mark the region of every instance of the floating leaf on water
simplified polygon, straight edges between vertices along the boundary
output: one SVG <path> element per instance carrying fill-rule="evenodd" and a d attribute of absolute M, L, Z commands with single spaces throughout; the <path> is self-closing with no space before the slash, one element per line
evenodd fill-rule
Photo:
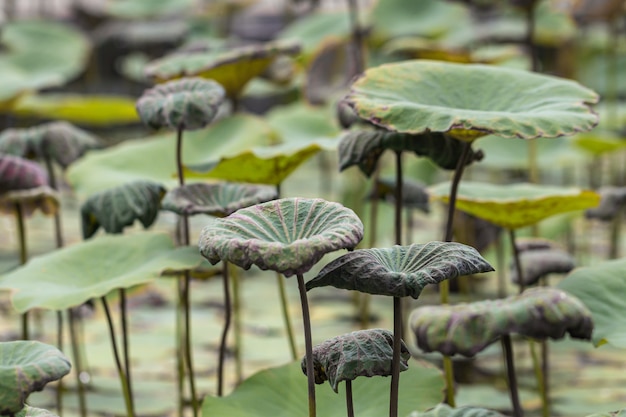
<path fill-rule="evenodd" d="M 446 404 L 439 404 L 435 407 L 425 412 L 413 412 L 407 417 L 504 417 L 504 415 L 492 410 L 475 407 L 467 407 L 453 408 Z"/>
<path fill-rule="evenodd" d="M 487 300 L 465 304 L 420 307 L 414 310 L 409 320 L 410 326 L 416 337 L 417 345 L 426 352 L 436 351 L 449 356 L 459 354 L 469 357 L 474 356 L 503 335 L 518 334 L 535 339 L 562 339 L 568 332 L 572 338 L 590 339 L 593 328 L 591 313 L 579 299 L 561 290 L 547 287 L 531 288 L 519 295 L 497 300 Z"/>
<path fill-rule="evenodd" d="M 522 251 L 519 255 L 523 277 L 523 286 L 529 286 L 534 285 L 544 276 L 554 273 L 564 274 L 569 272 L 575 268 L 575 260 L 573 256 L 561 249 L 553 248 L 548 249 L 539 249 Z M 512 264 L 511 269 L 511 280 L 516 284 L 520 284 L 520 280 L 517 274 L 516 268 Z"/>
<path fill-rule="evenodd" d="M 460 276 L 492 271 L 492 267 L 474 248 L 454 242 L 430 242 L 426 244 L 415 244 L 408 246 L 394 246 L 390 248 L 377 248 L 356 250 L 340 257 L 326 265 L 317 276 L 306 283 L 307 290 L 328 285 L 343 289 L 354 290 L 366 293 L 399 297 L 410 296 L 417 299 L 426 285 L 433 284 Z"/>

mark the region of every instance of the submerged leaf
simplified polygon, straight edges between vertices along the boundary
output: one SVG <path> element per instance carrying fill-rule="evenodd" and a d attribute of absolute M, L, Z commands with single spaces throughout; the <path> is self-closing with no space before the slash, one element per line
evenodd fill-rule
<path fill-rule="evenodd" d="M 181 128 L 185 130 L 192 130 L 202 128 L 211 122 L 217 114 L 218 109 L 224 98 L 224 88 L 215 81 L 194 77 L 190 77 L 168 82 L 146 90 L 138 100 L 136 106 L 141 120 L 147 125 L 155 129 L 166 127 L 173 129 Z"/>
<path fill-rule="evenodd" d="M 415 335 L 418 346 L 426 352 L 436 351 L 449 356 L 459 354 L 470 357 L 475 355 L 503 335 L 514 333 L 536 339 L 561 339 L 568 332 L 572 338 L 590 339 L 593 328 L 591 313 L 579 299 L 563 291 L 554 288 L 540 287 L 530 289 L 519 295 L 497 300 L 487 300 L 466 304 L 420 307 L 413 311 L 409 320 L 410 326 Z"/>
<path fill-rule="evenodd" d="M 338 393 L 338 384 L 342 381 L 353 380 L 360 376 L 370 377 L 375 376 L 390 376 L 392 372 L 393 342 L 393 334 L 387 330 L 379 329 L 370 329 L 352 332 L 329 339 L 313 347 L 313 357 L 315 381 L 318 385 L 328 380 L 334 391 Z M 400 372 L 408 369 L 408 360 L 411 356 L 406 344 L 402 340 L 400 364 Z M 307 376 L 306 358 L 302 358 L 301 365 L 303 372 Z"/>
<path fill-rule="evenodd" d="M 242 209 L 223 219 L 217 219 L 202 230 L 199 245 L 201 253 L 214 265 L 221 260 L 233 263 L 248 270 L 253 264 L 264 270 L 270 269 L 282 273 L 288 277 L 306 272 L 327 253 L 340 249 L 353 249 L 363 237 L 363 224 L 353 211 L 339 204 L 321 199 L 287 198 L 265 203 Z"/>
<path fill-rule="evenodd" d="M 377 248 L 357 250 L 344 255 L 326 265 L 317 276 L 306 283 L 307 290 L 329 285 L 339 288 L 358 291 L 366 293 L 399 297 L 410 296 L 416 300 L 426 285 L 433 284 L 460 276 L 492 271 L 492 267 L 474 248 L 454 242 L 430 242 L 426 244 L 415 244 L 408 246 L 394 246 L 390 248 Z"/>
<path fill-rule="evenodd" d="M 189 215 L 206 214 L 218 217 L 224 217 L 242 208 L 272 200 L 278 197 L 276 188 L 270 186 L 230 183 L 218 183 L 214 184 L 202 183 L 195 183 L 182 186 L 168 191 L 161 203 L 161 209 L 174 212 L 180 215 L 185 214 Z"/>
<path fill-rule="evenodd" d="M 15 191 L 35 188 L 48 185 L 48 178 L 46 173 L 42 167 L 36 163 L 24 159 L 19 157 L 0 153 L 0 195 L 10 191 Z"/>
<path fill-rule="evenodd" d="M 439 404 L 435 407 L 425 412 L 413 412 L 407 417 L 504 417 L 504 415 L 492 410 L 475 407 L 467 407 L 453 408 L 446 404 Z"/>
<path fill-rule="evenodd" d="M 151 181 L 136 181 L 92 195 L 82 206 L 81 211 L 83 237 L 87 239 L 94 235 L 101 225 L 107 233 L 121 233 L 126 226 L 130 226 L 138 219 L 145 228 L 150 227 L 157 217 L 160 206 L 160 202 L 166 191 L 162 185 Z"/>
<path fill-rule="evenodd" d="M 575 260 L 573 256 L 561 249 L 555 248 L 549 249 L 539 249 L 523 251 L 519 255 L 523 276 L 523 286 L 530 286 L 536 284 L 541 278 L 552 273 L 569 273 L 575 266 Z M 517 274 L 517 270 L 512 265 L 511 270 L 511 280 L 516 284 L 520 284 L 520 280 Z"/>
<path fill-rule="evenodd" d="M 68 374 L 71 368 L 69 360 L 56 347 L 36 341 L 17 341 L 0 343 L 0 415 L 15 415 L 24 408 L 26 399 L 33 392 L 42 390 L 48 382 L 57 380 Z"/>

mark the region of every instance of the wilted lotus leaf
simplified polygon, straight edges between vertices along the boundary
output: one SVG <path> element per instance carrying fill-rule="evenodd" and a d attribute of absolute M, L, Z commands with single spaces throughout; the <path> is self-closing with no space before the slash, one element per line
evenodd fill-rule
<path fill-rule="evenodd" d="M 68 374 L 71 368 L 69 360 L 56 347 L 35 341 L 17 341 L 0 343 L 0 415 L 15 415 L 24 408 L 26 399 L 33 392 L 42 390 L 48 382 L 57 380 Z"/>
<path fill-rule="evenodd" d="M 561 249 L 553 248 L 548 249 L 539 249 L 523 251 L 519 254 L 519 258 L 523 274 L 523 286 L 530 286 L 536 284 L 540 278 L 552 273 L 569 273 L 575 266 L 575 260 L 570 254 Z M 520 280 L 517 274 L 517 270 L 512 265 L 511 270 L 511 280 L 515 283 L 520 285 Z"/>
<path fill-rule="evenodd" d="M 459 185 L 457 199 L 456 208 L 507 229 L 515 229 L 532 225 L 553 215 L 598 206 L 601 197 L 595 192 L 576 188 L 568 188 L 521 183 L 501 185 L 477 182 L 464 181 Z M 432 197 L 448 204 L 449 197 L 450 183 L 442 183 L 430 187 L 429 191 Z"/>
<path fill-rule="evenodd" d="M 220 49 L 208 52 L 176 53 L 159 59 L 148 64 L 144 70 L 147 76 L 161 82 L 183 77 L 198 77 L 212 79 L 222 85 L 229 97 L 238 97 L 243 88 L 249 80 L 261 74 L 274 60 L 277 56 L 283 54 L 294 55 L 299 52 L 299 45 L 285 42 L 271 42 L 266 44 L 245 46 L 227 50 Z"/>
<path fill-rule="evenodd" d="M 568 332 L 572 338 L 590 339 L 593 328 L 591 313 L 579 299 L 561 290 L 545 287 L 530 289 L 521 294 L 503 299 L 479 301 L 474 303 L 440 306 L 426 306 L 415 309 L 409 318 L 410 327 L 415 334 L 418 346 L 426 352 L 436 351 L 449 356 L 459 354 L 470 357 L 475 355 L 503 335 L 516 333 L 534 339 L 561 339 Z"/>
<path fill-rule="evenodd" d="M 595 219 L 603 221 L 609 221 L 615 218 L 616 215 L 623 209 L 626 202 L 626 187 L 617 187 L 607 186 L 599 189 L 598 191 L 601 197 L 600 203 L 597 207 L 589 209 L 585 211 L 585 217 L 589 219 Z"/>
<path fill-rule="evenodd" d="M 216 115 L 219 107 L 224 99 L 224 90 L 222 86 L 214 81 L 195 77 L 191 77 L 171 81 L 146 90 L 136 103 L 137 111 L 143 123 L 155 129 L 166 127 L 174 129 L 182 128 L 186 130 L 192 130 L 202 128 L 211 122 Z"/>
<path fill-rule="evenodd" d="M 202 230 L 199 243 L 201 253 L 214 265 L 222 259 L 248 270 L 253 264 L 264 270 L 270 269 L 282 273 L 288 277 L 308 270 L 327 253 L 340 249 L 353 249 L 363 237 L 363 224 L 353 211 L 339 204 L 321 199 L 287 198 L 268 202 L 239 210 L 225 218 L 215 220 Z"/>
<path fill-rule="evenodd" d="M 34 162 L 15 156 L 0 153 L 0 195 L 10 191 L 15 191 L 35 188 L 48 185 L 48 178 L 46 173 L 41 166 Z"/>
<path fill-rule="evenodd" d="M 317 276 L 306 283 L 307 290 L 330 285 L 339 288 L 358 291 L 366 293 L 399 297 L 411 296 L 416 300 L 425 286 L 429 284 L 437 284 L 442 281 L 460 276 L 492 271 L 492 266 L 472 247 L 453 242 L 430 242 L 426 244 L 415 244 L 408 246 L 394 246 L 390 248 L 377 248 L 356 250 L 340 257 L 326 265 Z"/>
<path fill-rule="evenodd" d="M 26 405 L 19 413 L 15 414 L 15 417 L 60 417 L 57 415 L 50 411 L 43 409 L 32 407 Z"/>
<path fill-rule="evenodd" d="M 338 384 L 342 381 L 353 380 L 360 376 L 370 377 L 375 376 L 390 376 L 392 372 L 393 342 L 393 334 L 387 330 L 379 329 L 367 329 L 353 332 L 331 338 L 313 347 L 313 357 L 315 381 L 318 385 L 328 380 L 334 392 L 338 392 Z M 406 344 L 402 340 L 400 366 L 400 371 L 408 370 L 408 360 L 411 356 Z M 305 357 L 300 363 L 305 376 L 307 373 Z"/>
<path fill-rule="evenodd" d="M 269 201 L 277 198 L 277 191 L 275 187 L 259 185 L 228 183 L 218 183 L 214 184 L 202 183 L 195 183 L 169 190 L 161 202 L 161 208 L 168 211 L 172 211 L 180 215 L 185 214 L 189 215 L 206 214 L 218 217 L 224 217 L 231 214 L 235 211 L 252 205 Z"/>
<path fill-rule="evenodd" d="M 455 169 L 463 147 L 461 143 L 445 134 L 439 133 L 428 133 L 413 135 L 381 130 L 353 130 L 344 135 L 339 143 L 340 171 L 357 164 L 361 171 L 369 177 L 375 171 L 379 158 L 385 150 L 402 151 L 411 151 L 420 156 L 428 157 L 440 167 L 446 169 Z M 471 151 L 467 165 L 482 158 L 482 153 Z"/>
<path fill-rule="evenodd" d="M 40 187 L 11 191 L 0 194 L 0 213 L 12 214 L 16 212 L 16 205 L 19 204 L 23 215 L 29 216 L 38 209 L 47 215 L 53 215 L 57 213 L 60 205 L 58 193 L 49 186 L 38 186 Z"/>
<path fill-rule="evenodd" d="M 408 208 L 417 209 L 425 213 L 430 213 L 429 195 L 424 184 L 420 182 L 411 180 L 404 180 L 402 187 L 402 206 Z M 395 203 L 396 188 L 396 181 L 389 179 L 379 179 L 375 185 L 375 191 L 370 193 L 369 198 L 374 198 L 374 194 L 379 199 L 392 203 Z"/>
<path fill-rule="evenodd" d="M 413 412 L 407 417 L 504 417 L 504 415 L 492 410 L 475 407 L 467 407 L 453 408 L 446 404 L 442 403 L 427 411 L 423 412 Z"/>
<path fill-rule="evenodd" d="M 591 110 L 589 105 L 598 102 L 598 94 L 574 82 L 554 77 L 500 67 L 475 64 L 456 64 L 424 60 L 415 60 L 383 65 L 367 70 L 353 85 L 346 101 L 353 106 L 360 117 L 380 126 L 396 131 L 415 134 L 427 132 L 448 132 L 457 139 L 470 140 L 489 134 L 496 134 L 502 137 L 526 139 L 569 135 L 594 128 L 598 118 Z"/>
<path fill-rule="evenodd" d="M 107 233 L 121 233 L 125 227 L 133 224 L 136 219 L 140 221 L 144 228 L 148 228 L 156 220 L 160 206 L 160 202 L 166 191 L 162 185 L 151 181 L 135 181 L 93 195 L 82 204 L 81 211 L 83 237 L 87 239 L 95 234 L 101 225 Z"/>

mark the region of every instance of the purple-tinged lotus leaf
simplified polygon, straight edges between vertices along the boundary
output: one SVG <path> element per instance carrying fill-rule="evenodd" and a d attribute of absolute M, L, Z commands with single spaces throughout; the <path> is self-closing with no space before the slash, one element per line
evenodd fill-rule
<path fill-rule="evenodd" d="M 626 187 L 619 187 L 607 186 L 599 189 L 598 192 L 600 195 L 600 203 L 597 207 L 588 209 L 585 212 L 585 217 L 589 219 L 595 219 L 607 222 L 613 220 L 618 213 L 623 209 L 626 204 Z"/>
<path fill-rule="evenodd" d="M 224 100 L 225 94 L 223 87 L 215 81 L 194 77 L 189 77 L 163 83 L 145 91 L 136 104 L 137 111 L 143 123 L 154 129 L 166 127 L 172 129 L 182 128 L 186 130 L 193 130 L 203 128 L 213 120 L 217 114 L 219 107 Z"/>
<path fill-rule="evenodd" d="M 38 209 L 46 215 L 54 215 L 58 212 L 60 205 L 58 193 L 50 187 L 45 185 L 39 187 L 22 190 L 10 191 L 0 195 L 0 213 L 11 214 L 15 213 L 17 204 L 21 205 L 22 215 L 29 216 Z"/>
<path fill-rule="evenodd" d="M 370 329 L 352 332 L 329 339 L 313 347 L 313 356 L 315 380 L 316 384 L 322 384 L 327 380 L 335 392 L 338 392 L 338 384 L 342 381 L 353 380 L 360 376 L 370 377 L 375 376 L 390 376 L 392 372 L 393 342 L 393 334 L 387 330 L 381 329 Z M 406 345 L 402 341 L 400 364 L 400 371 L 408 370 L 408 361 L 411 355 Z M 305 357 L 300 363 L 305 376 L 307 373 Z"/>
<path fill-rule="evenodd" d="M 520 253 L 519 258 L 523 275 L 523 286 L 529 286 L 534 285 L 543 277 L 552 273 L 569 273 L 575 266 L 575 259 L 568 253 L 562 249 L 554 248 L 546 249 L 527 250 Z M 511 281 L 517 284 L 521 284 L 515 267 L 511 266 Z"/>
<path fill-rule="evenodd" d="M 416 337 L 417 345 L 426 352 L 436 351 L 449 356 L 460 354 L 467 357 L 473 356 L 505 334 L 518 334 L 535 339 L 562 339 L 568 332 L 572 338 L 590 340 L 593 328 L 591 313 L 579 299 L 561 290 L 544 287 L 530 289 L 521 294 L 503 299 L 481 301 L 472 303 L 440 306 L 426 306 L 415 309 L 409 319 L 410 326 Z"/>
<path fill-rule="evenodd" d="M 357 250 L 344 255 L 327 264 L 316 277 L 306 283 L 307 290 L 318 287 L 331 286 L 342 289 L 355 290 L 366 293 L 399 297 L 410 296 L 416 300 L 427 284 L 437 284 L 446 279 L 450 279 L 460 276 L 493 271 L 493 267 L 472 247 L 454 242 L 435 242 L 424 244 L 415 244 L 408 246 L 394 246 L 390 248 L 377 248 Z"/>
<path fill-rule="evenodd" d="M 363 237 L 363 224 L 353 211 L 339 204 L 321 199 L 288 198 L 268 202 L 239 210 L 225 218 L 215 220 L 203 229 L 199 243 L 201 253 L 213 264 L 223 260 L 233 263 L 245 269 L 255 265 L 264 270 L 272 270 L 282 273 L 287 277 L 306 272 L 327 253 L 341 249 L 353 249 Z"/>
<path fill-rule="evenodd" d="M 161 202 L 161 209 L 174 212 L 180 215 L 187 214 L 187 215 L 204 214 L 220 217 L 225 217 L 240 209 L 272 200 L 278 197 L 276 188 L 271 186 L 233 183 L 193 183 L 169 190 Z"/>
<path fill-rule="evenodd" d="M 48 185 L 48 176 L 42 167 L 36 163 L 19 157 L 0 153 L 0 195 L 10 191 L 24 190 Z"/>

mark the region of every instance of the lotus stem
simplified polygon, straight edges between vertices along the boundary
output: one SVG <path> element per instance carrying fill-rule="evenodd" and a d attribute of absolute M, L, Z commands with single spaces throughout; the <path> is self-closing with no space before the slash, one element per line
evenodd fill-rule
<path fill-rule="evenodd" d="M 120 287 L 119 291 L 120 301 L 119 299 L 122 331 L 122 341 L 124 361 L 125 375 L 131 403 L 131 406 L 134 410 L 134 400 L 132 386 L 131 376 L 130 357 L 129 336 L 127 318 L 127 303 L 126 290 Z"/>
<path fill-rule="evenodd" d="M 495 245 L 496 253 L 497 272 L 498 286 L 498 298 L 505 298 L 507 294 L 506 286 L 505 261 L 503 238 L 502 234 L 499 234 Z"/>
<path fill-rule="evenodd" d="M 220 345 L 218 367 L 218 388 L 217 390 L 218 396 L 223 396 L 223 390 L 224 380 L 223 373 L 228 332 L 231 322 L 231 307 L 230 286 L 228 268 L 228 262 L 223 261 L 223 271 L 222 275 L 223 279 L 224 301 L 225 318 Z"/>
<path fill-rule="evenodd" d="M 396 151 L 396 178 L 395 201 L 395 245 L 402 245 L 402 209 L 403 191 L 402 156 L 402 151 Z"/>
<path fill-rule="evenodd" d="M 517 381 L 515 372 L 512 345 L 510 335 L 507 334 L 502 336 L 501 340 L 506 363 L 508 383 L 515 417 L 523 417 L 523 412 L 519 398 Z"/>
<path fill-rule="evenodd" d="M 237 268 L 231 265 L 231 279 L 233 287 L 233 321 L 235 345 L 234 353 L 235 357 L 235 372 L 237 380 L 237 385 L 243 381 L 242 347 L 242 333 L 241 310 L 241 302 L 240 279 Z"/>
<path fill-rule="evenodd" d="M 282 310 L 285 328 L 287 332 L 291 355 L 293 360 L 295 360 L 298 358 L 298 354 L 290 316 L 284 280 L 280 273 L 276 273 L 276 276 L 279 289 Z"/>
<path fill-rule="evenodd" d="M 56 246 L 58 248 L 64 247 L 64 241 L 62 232 L 61 219 L 61 215 L 58 210 L 54 215 L 54 226 Z M 48 181 L 51 188 L 58 191 L 58 187 L 54 170 L 50 157 L 47 154 L 44 158 L 45 165 L 48 175 Z"/>
<path fill-rule="evenodd" d="M 27 253 L 26 237 L 24 217 L 23 208 L 21 203 L 17 202 L 15 205 L 15 211 L 18 235 L 20 261 L 20 265 L 26 264 L 28 256 Z M 22 314 L 21 318 L 22 340 L 29 340 L 28 312 Z"/>
<path fill-rule="evenodd" d="M 618 121 L 618 72 L 618 56 L 619 30 L 619 25 L 616 17 L 609 22 L 607 27 L 608 37 L 610 43 L 607 49 L 606 87 L 605 97 L 607 104 L 607 118 L 609 127 L 615 127 Z"/>
<path fill-rule="evenodd" d="M 365 62 L 363 50 L 364 45 L 363 36 L 359 22 L 358 0 L 348 0 L 349 13 L 350 23 L 352 31 L 352 38 L 354 49 L 355 71 L 357 75 L 363 72 L 365 68 Z"/>
<path fill-rule="evenodd" d="M 305 359 L 306 363 L 308 388 L 309 410 L 309 417 L 316 417 L 315 379 L 314 375 L 313 352 L 310 315 L 304 278 L 302 274 L 298 272 L 297 276 L 302 312 L 304 331 L 306 355 Z"/>
<path fill-rule="evenodd" d="M 612 226 L 610 232 L 610 240 L 609 259 L 615 259 L 619 258 L 620 246 L 621 227 L 622 223 L 622 218 L 621 209 L 617 211 L 617 212 L 611 223 Z"/>
<path fill-rule="evenodd" d="M 351 380 L 346 380 L 346 401 L 347 413 L 347 417 L 354 417 L 354 409 L 353 402 L 352 385 Z"/>
<path fill-rule="evenodd" d="M 179 417 L 184 417 L 184 387 L 185 371 L 184 346 L 182 300 L 182 291 L 183 279 L 177 279 L 176 284 L 177 304 L 175 310 L 176 314 L 175 321 L 176 345 L 177 384 L 178 398 L 178 405 Z"/>
<path fill-rule="evenodd" d="M 61 351 L 63 351 L 63 315 L 61 310 L 56 312 L 57 316 L 57 348 Z M 60 378 L 57 383 L 56 398 L 57 411 L 59 415 L 62 416 L 63 404 L 63 378 Z"/>
<path fill-rule="evenodd" d="M 87 410 L 84 384 L 80 377 L 83 369 L 82 362 L 76 329 L 76 322 L 73 309 L 70 307 L 67 311 L 68 317 L 70 338 L 73 356 L 73 365 L 75 370 L 80 414 L 81 417 L 87 417 Z"/>
<path fill-rule="evenodd" d="M 400 297 L 394 297 L 393 303 L 394 317 L 393 349 L 391 382 L 390 395 L 390 408 L 389 417 L 398 417 L 399 384 L 401 349 L 402 340 L 401 336 L 403 328 L 402 315 L 402 305 Z"/>
<path fill-rule="evenodd" d="M 107 321 L 110 337 L 113 353 L 121 384 L 125 402 L 127 415 L 129 417 L 133 417 L 135 415 L 132 402 L 131 395 L 124 370 L 121 362 L 117 344 L 114 326 L 109 307 L 105 296 L 100 298 L 104 309 Z"/>

